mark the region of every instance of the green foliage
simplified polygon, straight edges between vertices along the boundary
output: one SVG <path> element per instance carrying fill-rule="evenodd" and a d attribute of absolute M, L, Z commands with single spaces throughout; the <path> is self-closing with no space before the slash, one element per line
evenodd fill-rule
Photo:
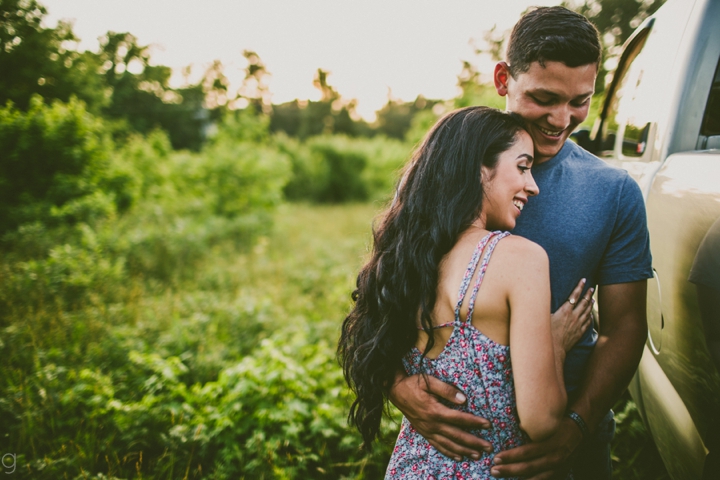
<path fill-rule="evenodd" d="M 615 477 L 625 480 L 643 480 L 651 478 L 657 480 L 669 480 L 669 477 L 653 441 L 643 423 L 636 406 L 627 391 L 614 407 L 616 424 L 616 432 L 615 439 L 611 447 L 611 454 Z"/>
<path fill-rule="evenodd" d="M 0 204 L 0 233 L 10 230 L 23 223 L 38 221 L 54 223 L 75 223 L 111 216 L 115 210 L 129 208 L 133 197 L 128 192 L 130 179 L 121 172 L 110 168 L 109 155 L 110 145 L 101 122 L 86 112 L 84 104 L 74 99 L 65 105 L 57 101 L 47 107 L 39 97 L 33 97 L 28 112 L 24 113 L 9 105 L 0 110 Z"/>
<path fill-rule="evenodd" d="M 400 139 L 404 139 L 411 126 L 413 118 L 420 112 L 431 111 L 435 105 L 440 104 L 439 100 L 426 99 L 420 94 L 413 102 L 403 102 L 390 99 L 381 109 L 376 112 L 377 118 L 375 125 L 377 132 L 391 138 Z"/>
<path fill-rule="evenodd" d="M 311 136 L 321 135 L 340 134 L 353 137 L 360 136 L 370 136 L 375 133 L 367 123 L 360 119 L 355 118 L 356 100 L 347 101 L 342 99 L 340 95 L 328 82 L 329 72 L 318 69 L 312 84 L 321 92 L 321 99 L 317 101 L 307 101 L 301 102 L 296 99 L 290 102 L 269 106 L 268 110 L 271 118 L 270 128 L 272 132 L 281 133 L 304 140 Z"/>
<path fill-rule="evenodd" d="M 136 37 L 129 33 L 108 32 L 101 41 L 100 50 L 97 56 L 99 63 L 103 65 L 103 83 L 109 87 L 111 94 L 108 104 L 103 110 L 103 114 L 112 119 L 124 119 L 129 129 L 134 132 L 147 133 L 159 127 L 167 131 L 174 148 L 199 150 L 204 140 L 204 130 L 209 119 L 209 114 L 204 108 L 205 91 L 203 87 L 204 79 L 199 83 L 182 89 L 173 89 L 168 85 L 172 72 L 170 67 L 150 64 L 149 46 L 138 45 Z"/>
<path fill-rule="evenodd" d="M 275 141 L 279 149 L 291 157 L 292 176 L 285 188 L 286 198 L 293 200 L 306 200 L 324 203 L 336 203 L 371 199 L 376 200 L 384 200 L 390 197 L 400 169 L 409 157 L 410 147 L 403 142 L 382 137 L 375 137 L 371 139 L 354 139 L 338 135 L 315 137 L 303 143 L 281 136 L 276 137 Z"/>
<path fill-rule="evenodd" d="M 92 112 L 97 113 L 106 102 L 106 91 L 101 78 L 97 74 L 100 64 L 92 54 L 78 52 L 66 48 L 67 44 L 77 40 L 72 31 L 70 24 L 61 21 L 55 29 L 42 27 L 43 18 L 47 13 L 45 8 L 35 0 L 1 0 L 0 5 L 0 73 L 0 105 L 4 105 L 10 100 L 23 110 L 29 107 L 31 99 L 34 95 L 40 95 L 47 99 L 57 99 L 67 102 L 73 95 L 86 102 Z"/>
<path fill-rule="evenodd" d="M 384 471 L 397 426 L 389 422 L 377 451 L 367 456 L 358 449 L 360 437 L 346 425 L 348 398 L 333 349 L 338 319 L 348 307 L 348 297 L 373 208 L 364 205 L 336 208 L 294 206 L 282 210 L 277 232 L 248 252 L 231 242 L 215 246 L 193 270 L 193 278 L 177 279 L 173 288 L 122 271 L 122 263 L 99 265 L 114 255 L 106 249 L 107 235 L 128 236 L 121 224 L 96 234 L 88 226 L 82 227 L 80 243 L 56 248 L 45 262 L 0 262 L 0 354 L 4 358 L 0 380 L 0 414 L 4 418 L 0 449 L 17 453 L 18 473 L 30 478 L 130 478 L 378 478 Z M 25 239 L 46 235 L 43 231 L 25 228 Z M 43 289 L 44 297 L 28 297 L 31 289 Z"/>
<path fill-rule="evenodd" d="M 458 85 L 461 91 L 460 95 L 454 99 L 454 104 L 455 108 L 461 108 L 469 106 L 482 105 L 505 110 L 505 99 L 498 95 L 493 83 L 482 83 L 480 79 L 480 75 L 476 68 L 469 62 L 464 61 L 462 70 L 458 77 Z"/>
<path fill-rule="evenodd" d="M 231 241 L 238 245 L 249 245 L 252 239 L 267 232 L 271 222 L 271 213 L 282 200 L 282 190 L 289 176 L 288 157 L 256 141 L 267 137 L 267 122 L 261 117 L 239 115 L 236 119 L 225 122 L 214 139 L 201 153 L 172 152 L 167 136 L 158 131 L 146 138 L 134 137 L 115 155 L 125 161 L 118 169 L 134 167 L 137 180 L 132 182 L 140 199 L 133 214 L 125 217 L 111 227 L 125 233 L 119 237 L 112 229 L 105 232 L 106 248 L 115 255 L 124 258 L 130 273 L 168 281 L 174 277 L 192 273 L 196 262 L 206 255 L 207 249 L 226 241 Z"/>

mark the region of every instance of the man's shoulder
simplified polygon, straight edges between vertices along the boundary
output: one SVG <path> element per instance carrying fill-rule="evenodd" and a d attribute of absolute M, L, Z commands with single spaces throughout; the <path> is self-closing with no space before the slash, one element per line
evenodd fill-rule
<path fill-rule="evenodd" d="M 569 168 L 578 174 L 587 176 L 590 179 L 598 183 L 609 181 L 623 183 L 630 177 L 627 171 L 621 168 L 611 165 L 568 139 L 563 150 L 567 150 L 564 163 Z"/>

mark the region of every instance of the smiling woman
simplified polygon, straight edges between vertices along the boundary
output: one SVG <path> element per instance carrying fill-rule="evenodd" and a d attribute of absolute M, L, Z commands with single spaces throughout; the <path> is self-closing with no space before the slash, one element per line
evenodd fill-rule
<path fill-rule="evenodd" d="M 338 349 L 346 380 L 356 396 L 349 414 L 368 447 L 377 435 L 389 391 L 398 376 L 424 373 L 457 387 L 468 401 L 460 410 L 483 417 L 494 425 L 493 430 L 472 430 L 489 447 L 483 455 L 474 454 L 470 460 L 446 456 L 427 441 L 405 417 L 385 478 L 449 478 L 457 475 L 490 478 L 491 454 L 546 437 L 558 427 L 566 402 L 562 367 L 566 350 L 551 333 L 549 271 L 548 259 L 543 249 L 533 242 L 498 231 L 513 229 L 527 199 L 538 191 L 531 173 L 533 145 L 520 116 L 485 107 L 470 107 L 449 113 L 434 126 L 412 158 L 395 200 L 375 228 L 373 254 L 358 276 L 354 308 L 344 321 Z M 572 334 L 579 339 L 581 328 Z M 534 400 L 543 397 L 542 406 Z"/>

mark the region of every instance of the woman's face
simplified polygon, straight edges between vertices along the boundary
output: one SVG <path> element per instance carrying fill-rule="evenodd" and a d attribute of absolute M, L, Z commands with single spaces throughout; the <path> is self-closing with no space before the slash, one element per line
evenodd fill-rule
<path fill-rule="evenodd" d="M 495 168 L 491 169 L 483 166 L 481 170 L 485 195 L 480 218 L 484 221 L 485 228 L 491 230 L 512 230 L 530 196 L 538 195 L 539 190 L 532 176 L 531 169 L 533 158 L 533 143 L 529 134 L 521 130 L 516 136 L 515 143 L 507 150 L 500 154 Z"/>

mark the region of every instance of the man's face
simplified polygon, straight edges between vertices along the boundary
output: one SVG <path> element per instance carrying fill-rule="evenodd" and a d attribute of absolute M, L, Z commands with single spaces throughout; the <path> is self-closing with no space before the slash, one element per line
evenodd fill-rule
<path fill-rule="evenodd" d="M 507 97 L 507 110 L 517 113 L 524 118 L 534 143 L 536 164 L 549 160 L 558 153 L 571 133 L 587 116 L 591 98 L 593 94 L 597 68 L 595 63 L 577 67 L 569 67 L 561 62 L 547 61 L 544 68 L 539 62 L 533 62 L 528 70 L 514 78 L 510 75 L 507 64 L 499 62 L 495 70 L 495 84 L 499 95 Z"/>

